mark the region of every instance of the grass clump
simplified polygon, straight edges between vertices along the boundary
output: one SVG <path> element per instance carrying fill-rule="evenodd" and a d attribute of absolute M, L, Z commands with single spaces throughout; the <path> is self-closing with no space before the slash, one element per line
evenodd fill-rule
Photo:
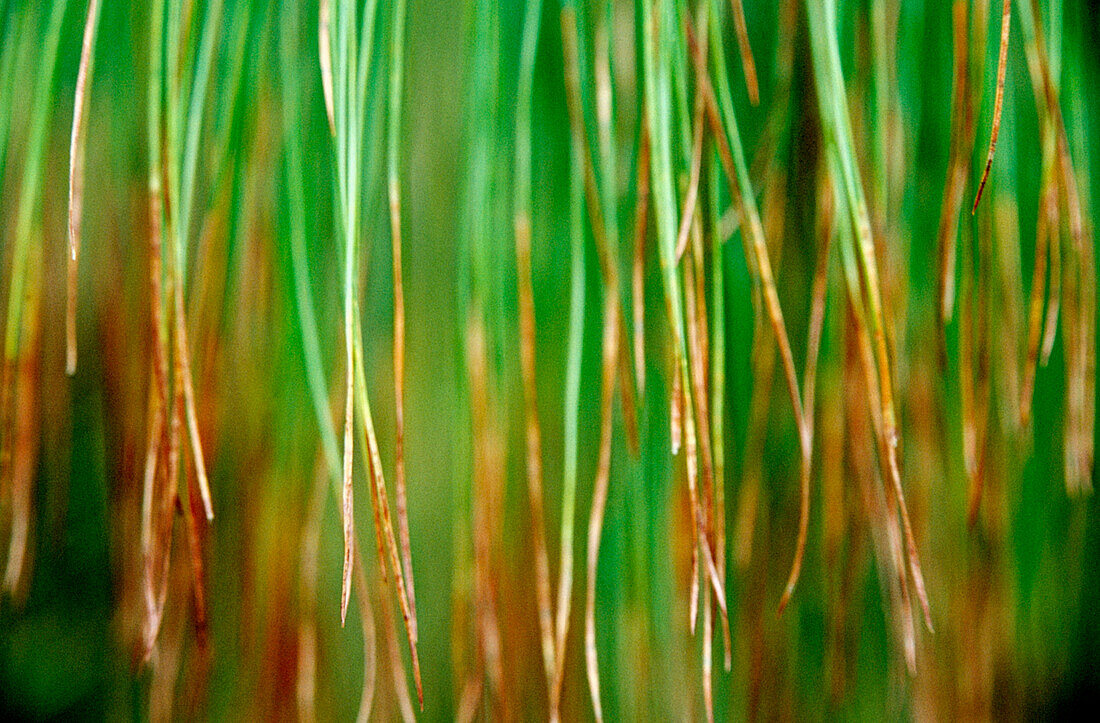
<path fill-rule="evenodd" d="M 922 709 L 943 717 L 1031 717 L 1088 688 L 1100 647 L 1086 613 L 1096 602 L 1094 481 L 1096 300 L 1092 168 L 1100 43 L 1084 6 L 1055 0 L 916 2 L 653 0 L 401 0 L 76 2 L 0 0 L 0 208 L 6 339 L 0 386 L 0 539 L 5 547 L 0 629 L 0 711 L 25 716 L 96 715 L 510 719 L 902 716 Z M 53 650 L 107 662 L 79 674 Z"/>

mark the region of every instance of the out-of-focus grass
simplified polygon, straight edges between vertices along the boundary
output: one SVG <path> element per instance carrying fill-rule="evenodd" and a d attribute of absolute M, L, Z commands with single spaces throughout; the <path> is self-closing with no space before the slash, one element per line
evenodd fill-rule
<path fill-rule="evenodd" d="M 675 0 L 316 2 L 164 0 L 161 27 L 156 4 L 102 1 L 88 89 L 76 304 L 77 373 L 65 376 L 70 145 L 87 2 L 0 0 L 0 290 L 7 326 L 0 409 L 0 710 L 14 716 L 336 717 L 418 715 L 409 642 L 419 655 L 426 718 L 592 717 L 622 718 L 867 717 L 1017 717 L 1065 712 L 1100 686 L 1098 514 L 1091 496 L 1095 358 L 1094 181 L 1100 57 L 1093 2 L 1048 0 L 1012 2 L 999 139 L 981 204 L 968 214 L 986 163 L 1001 39 L 1001 3 L 901 0 L 744 2 L 744 39 L 735 2 Z M 404 562 L 401 478 L 406 479 L 411 566 Z M 345 469 L 354 491 L 354 530 L 342 516 Z M 324 52 L 334 80 L 331 126 L 321 79 Z M 922 572 L 934 634 L 920 625 Z M 340 425 L 350 414 L 349 458 L 340 460 Z M 205 468 L 214 519 L 205 519 L 200 468 Z M 329 47 L 322 42 L 320 5 L 330 6 Z"/>

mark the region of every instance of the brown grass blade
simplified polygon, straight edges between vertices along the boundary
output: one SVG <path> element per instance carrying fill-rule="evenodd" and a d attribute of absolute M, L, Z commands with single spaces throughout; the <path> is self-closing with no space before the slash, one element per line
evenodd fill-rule
<path fill-rule="evenodd" d="M 702 215 L 696 214 L 692 229 L 692 278 L 686 282 L 689 344 L 693 360 L 694 393 L 699 400 L 695 407 L 704 463 L 704 480 L 701 502 L 707 534 L 704 540 L 712 563 L 712 586 L 719 601 L 719 615 L 723 632 L 726 665 L 730 665 L 729 624 L 724 594 L 726 582 L 725 565 L 725 551 L 724 462 L 719 460 L 722 441 L 711 436 L 715 428 L 713 415 L 721 411 L 711 406 L 711 397 L 716 393 L 713 384 L 709 330 L 706 305 Z M 724 370 L 713 370 L 713 374 L 724 374 Z"/>
<path fill-rule="evenodd" d="M 699 376 L 703 381 L 703 389 L 709 392 L 706 400 L 707 422 L 706 432 L 710 432 L 710 400 L 709 391 L 711 387 L 711 342 L 709 330 L 710 326 L 707 308 L 705 259 L 703 221 L 703 215 L 697 212 L 693 226 L 691 238 L 692 242 L 692 257 L 694 284 L 690 290 L 695 296 L 695 317 L 701 353 L 699 362 L 702 372 Z M 706 434 L 709 444 L 711 435 Z"/>
<path fill-rule="evenodd" d="M 703 102 L 701 93 L 697 91 L 694 111 L 693 134 L 693 142 L 690 175 L 681 218 L 681 223 L 678 234 L 675 259 L 679 262 L 686 250 L 690 231 L 695 217 L 697 205 L 704 135 L 703 115 Z"/>
<path fill-rule="evenodd" d="M 615 381 L 618 338 L 618 296 L 617 289 L 605 287 L 603 345 L 601 381 L 600 432 L 599 454 L 588 529 L 586 557 L 585 640 L 586 668 L 590 694 L 596 719 L 602 722 L 603 716 L 600 693 L 595 621 L 596 577 L 600 541 L 608 493 L 611 457 L 612 427 L 612 409 Z"/>
<path fill-rule="evenodd" d="M 67 267 L 66 334 L 66 374 L 75 375 L 77 359 L 76 326 L 77 276 L 81 224 L 83 208 L 84 168 L 89 98 L 88 88 L 93 71 L 96 28 L 98 23 L 100 0 L 89 0 L 76 84 L 70 150 L 68 233 L 69 251 Z"/>
<path fill-rule="evenodd" d="M 393 572 L 400 609 L 409 644 L 413 677 L 421 710 L 423 706 L 423 696 L 415 627 L 408 592 L 411 581 L 407 583 L 403 570 L 399 548 L 394 531 L 372 416 L 366 402 L 367 398 L 360 311 L 358 299 L 353 299 L 354 371 L 357 393 L 364 401 L 356 406 L 358 410 L 361 438 L 360 443 L 368 473 L 372 481 L 372 500 L 376 515 L 376 526 L 382 529 Z"/>
<path fill-rule="evenodd" d="M 630 346 L 627 342 L 628 338 L 626 315 L 620 303 L 618 321 L 620 342 L 618 346 L 618 352 L 619 370 L 618 375 L 619 389 L 624 430 L 626 434 L 627 450 L 636 460 L 640 453 L 640 444 L 638 428 L 638 407 L 637 388 L 633 375 Z"/>
<path fill-rule="evenodd" d="M 151 174 L 149 192 L 149 280 L 150 302 L 150 332 L 154 341 L 152 345 L 152 366 L 151 393 L 157 394 L 159 404 L 162 410 L 166 409 L 169 402 L 169 354 L 168 327 L 165 315 L 167 310 L 166 299 L 170 292 L 164 290 L 162 282 L 164 267 L 162 227 L 162 195 L 160 179 Z M 169 289 L 173 281 L 169 278 Z"/>
<path fill-rule="evenodd" d="M 549 690 L 553 688 L 556 654 L 553 633 L 550 575 L 543 508 L 541 435 L 539 425 L 537 399 L 537 375 L 535 349 L 535 315 L 531 275 L 531 221 L 525 212 L 515 214 L 514 225 L 519 311 L 521 372 L 523 385 L 526 437 L 526 467 L 535 561 L 536 598 L 544 669 Z"/>
<path fill-rule="evenodd" d="M 298 637 L 298 664 L 296 680 L 296 699 L 300 720 L 315 720 L 317 649 L 316 605 L 318 564 L 322 520 L 330 475 L 336 474 L 337 470 L 325 469 L 324 457 L 319 453 L 315 479 L 301 533 L 301 557 L 299 573 L 299 605 L 301 610 Z M 359 542 L 357 537 L 354 541 L 354 580 L 363 638 L 364 670 L 363 687 L 357 721 L 368 720 L 373 704 L 376 674 L 376 636 L 373 611 Z M 333 479 L 339 492 L 341 481 L 338 476 Z"/>
<path fill-rule="evenodd" d="M 700 554 L 702 574 L 709 582 L 714 591 L 720 609 L 723 614 L 727 614 L 724 586 L 717 568 L 707 532 L 708 526 L 707 517 L 698 490 L 699 459 L 698 440 L 696 432 L 694 414 L 684 414 L 684 444 L 690 503 L 695 527 L 694 542 Z M 684 403 L 690 403 L 690 397 Z M 692 627 L 694 631 L 694 613 Z M 685 389 L 685 396 L 689 392 Z"/>
<path fill-rule="evenodd" d="M 165 296 L 162 286 L 163 252 L 161 229 L 161 181 L 156 173 L 149 175 L 149 272 L 151 349 L 152 353 L 148 419 L 149 431 L 143 485 L 142 537 L 143 559 L 143 583 L 146 605 L 146 614 L 143 624 L 143 663 L 148 661 L 161 624 L 168 583 L 167 575 L 171 548 L 171 525 L 175 500 L 174 479 L 168 472 L 170 439 L 171 432 L 165 424 L 169 401 L 167 325 L 165 321 Z"/>
<path fill-rule="evenodd" d="M 684 27 L 693 51 L 696 81 L 704 101 L 712 133 L 718 142 L 719 157 L 728 181 L 731 195 L 738 201 L 743 223 L 742 235 L 750 240 L 751 256 L 755 261 L 755 270 L 759 275 L 764 304 L 778 346 L 796 425 L 802 442 L 802 466 L 804 470 L 809 467 L 810 459 L 806 441 L 806 427 L 796 370 L 773 274 L 763 227 L 753 199 L 746 200 L 737 184 L 731 149 L 722 126 L 716 99 L 707 74 L 701 46 L 696 42 L 690 24 L 685 23 Z"/>
<path fill-rule="evenodd" d="M 190 355 L 184 310 L 183 284 L 178 282 L 174 286 L 175 314 L 174 318 L 175 326 L 177 380 L 182 386 L 186 412 L 186 422 L 192 451 L 194 468 L 207 522 L 213 521 L 213 509 L 198 426 L 196 406 L 189 356 Z"/>
<path fill-rule="evenodd" d="M 874 330 L 874 363 L 878 370 L 878 395 L 881 402 L 881 440 L 886 463 L 885 476 L 889 478 L 894 501 L 900 514 L 910 571 L 916 593 L 924 614 L 925 623 L 929 632 L 933 632 L 929 606 L 914 535 L 901 483 L 897 446 L 898 438 L 892 395 L 892 388 L 887 361 L 885 341 L 882 328 L 880 323 Z M 866 369 L 869 386 L 874 386 L 874 367 Z M 903 592 L 907 597 L 907 588 L 903 588 Z M 865 324 L 857 314 L 857 320 Z M 865 359 L 865 363 L 871 363 L 870 359 Z"/>
<path fill-rule="evenodd" d="M 902 550 L 902 536 L 898 525 L 897 504 L 901 499 L 896 497 L 891 498 L 888 493 L 886 509 L 886 530 L 893 562 L 896 573 L 895 578 L 901 595 L 894 603 L 902 626 L 903 644 L 907 667 L 911 675 L 916 674 L 916 652 L 915 629 L 912 613 L 912 607 L 908 580 L 906 576 L 904 554 Z"/>
<path fill-rule="evenodd" d="M 1065 360 L 1065 377 L 1066 397 L 1063 414 L 1065 434 L 1063 451 L 1064 469 L 1064 482 L 1067 493 L 1072 496 L 1081 494 L 1091 488 L 1091 461 L 1083 458 L 1083 441 L 1080 435 L 1082 425 L 1082 385 L 1079 381 L 1084 371 L 1082 355 L 1085 345 L 1079 322 L 1079 296 L 1080 272 L 1067 263 L 1063 320 L 1063 344 Z"/>
<path fill-rule="evenodd" d="M 410 540 L 405 465 L 405 425 L 404 421 L 405 397 L 405 314 L 403 286 L 400 189 L 396 178 L 392 178 L 389 184 L 389 192 L 393 262 L 394 328 L 393 356 L 395 392 L 395 503 L 398 525 L 398 536 L 411 620 L 413 642 L 418 640 L 417 621 Z"/>
<path fill-rule="evenodd" d="M 939 262 L 940 312 L 942 323 L 950 322 L 953 313 L 955 289 L 956 240 L 961 202 L 969 167 L 968 142 L 970 119 L 970 106 L 968 82 L 967 1 L 955 0 L 953 7 L 954 89 L 952 98 L 951 143 L 947 175 L 938 234 Z"/>
<path fill-rule="evenodd" d="M 697 482 L 698 474 L 698 456 L 692 416 L 688 415 L 684 419 L 684 433 L 685 467 L 688 484 L 689 506 L 693 523 L 691 527 L 691 546 L 692 552 L 689 597 L 689 628 L 694 636 L 698 617 L 700 588 L 699 577 L 699 560 L 702 547 L 700 536 L 699 513 L 700 506 L 698 498 Z"/>
<path fill-rule="evenodd" d="M 201 647 L 205 648 L 207 644 L 207 614 L 205 588 L 205 568 L 202 551 L 202 532 L 199 527 L 195 510 L 195 501 L 191 487 L 187 484 L 187 489 L 183 497 L 179 499 L 184 521 L 184 527 L 192 576 L 192 592 L 196 632 Z M 187 480 L 185 466 L 181 471 L 185 480 Z M 201 508 L 201 499 L 197 503 Z"/>
<path fill-rule="evenodd" d="M 181 448 L 184 423 L 183 412 L 184 402 L 182 394 L 182 385 L 176 384 L 174 390 L 168 419 L 167 438 L 167 463 L 166 468 L 167 480 L 166 484 L 172 493 L 165 498 L 165 516 L 174 515 L 178 510 L 181 504 L 179 480 L 183 469 Z M 164 532 L 167 537 L 169 532 Z"/>
<path fill-rule="evenodd" d="M 876 329 L 873 343 L 865 313 L 864 300 L 854 254 L 849 252 L 843 263 L 852 321 L 855 325 L 868 402 L 881 462 L 883 466 L 882 476 L 889 479 L 889 483 L 885 482 L 887 503 L 886 508 L 890 518 L 887 524 L 897 528 L 895 507 L 899 508 L 905 534 L 890 532 L 890 548 L 896 547 L 895 554 L 903 561 L 898 571 L 904 608 L 904 632 L 907 661 L 912 660 L 911 671 L 915 665 L 915 638 L 912 634 L 911 609 L 904 564 L 905 554 L 901 550 L 902 538 L 907 542 L 909 566 L 924 614 L 927 627 L 932 630 L 930 614 L 918 557 L 902 489 L 897 461 L 897 434 L 895 425 L 891 385 L 888 374 L 884 378 L 879 370 L 888 369 L 884 363 L 885 353 L 885 341 L 880 328 Z"/>
<path fill-rule="evenodd" d="M 831 201 L 834 195 L 830 184 L 826 181 L 819 192 L 822 208 L 819 212 L 819 233 L 820 243 L 812 286 L 812 296 L 805 365 L 803 380 L 802 416 L 803 426 L 800 432 L 801 451 L 800 480 L 800 513 L 794 560 L 776 614 L 782 614 L 799 580 L 804 557 L 808 533 L 814 428 L 815 395 L 818 358 L 823 328 L 827 287 L 828 262 L 833 234 L 833 211 Z"/>
<path fill-rule="evenodd" d="M 905 660 L 910 675 L 916 675 L 916 651 L 915 628 L 912 615 L 910 594 L 908 588 L 908 582 L 903 571 L 899 579 L 900 585 L 900 593 L 895 595 L 894 605 L 895 609 L 895 615 L 899 618 L 902 629 L 902 636 Z M 897 535 L 894 528 L 888 527 L 892 544 L 897 542 Z M 897 563 L 898 559 L 896 555 L 893 560 Z"/>
<path fill-rule="evenodd" d="M 909 567 L 913 580 L 914 588 L 924 616 L 925 624 L 929 632 L 934 632 L 927 594 L 914 535 L 907 507 L 900 483 L 900 472 L 897 459 L 896 442 L 891 442 L 888 438 L 887 443 L 890 475 L 893 485 L 904 533 Z"/>
<path fill-rule="evenodd" d="M 685 419 L 685 463 L 689 495 L 689 505 L 693 519 L 692 532 L 692 557 L 689 611 L 690 632 L 695 635 L 699 607 L 700 585 L 699 578 L 701 553 L 707 545 L 701 531 L 703 524 L 701 524 L 702 514 L 698 489 L 698 453 L 693 418 L 689 414 Z M 704 589 L 703 597 L 710 597 Z"/>
<path fill-rule="evenodd" d="M 361 451 L 362 459 L 372 483 L 368 485 L 374 526 L 377 557 L 380 578 L 384 585 L 389 579 L 388 575 L 387 548 L 385 530 L 381 515 L 382 501 L 378 499 L 377 487 L 373 483 L 373 478 L 371 470 L 371 461 L 369 449 Z"/>
<path fill-rule="evenodd" d="M 692 264 L 684 264 L 683 269 L 686 306 L 691 387 L 693 416 L 689 416 L 685 429 L 687 441 L 689 487 L 691 486 L 693 472 L 699 470 L 698 457 L 702 458 L 702 483 L 693 504 L 699 533 L 699 543 L 704 564 L 704 572 L 713 587 L 723 619 L 727 614 L 723 578 L 715 561 L 713 518 L 713 453 L 711 445 L 706 374 L 706 361 L 708 352 L 703 341 L 706 337 L 706 322 L 703 315 L 702 289 L 692 270 Z M 701 270 L 701 226 L 696 222 L 693 232 L 697 263 Z"/>
<path fill-rule="evenodd" d="M 1045 208 L 1039 212 L 1047 214 L 1046 229 L 1048 236 L 1047 249 L 1049 260 L 1048 294 L 1042 346 L 1039 358 L 1039 364 L 1044 367 L 1048 364 L 1056 337 L 1062 296 L 1062 259 L 1061 238 L 1059 218 L 1055 201 L 1055 185 L 1052 177 L 1049 194 L 1045 194 Z"/>
<path fill-rule="evenodd" d="M 394 629 L 394 620 L 392 604 L 387 595 L 383 592 L 380 597 L 384 623 L 383 627 L 395 695 L 402 720 L 407 723 L 416 719 L 404 676 L 404 668 Z M 365 717 L 361 715 L 359 720 L 364 721 L 370 716 Z"/>
<path fill-rule="evenodd" d="M 801 397 L 792 354 L 776 287 L 763 228 L 754 201 L 747 201 L 738 189 L 731 150 L 721 123 L 717 102 L 707 74 L 701 48 L 694 38 L 694 33 L 689 24 L 685 24 L 685 29 L 694 52 L 696 82 L 700 85 L 712 134 L 717 140 L 719 157 L 729 184 L 731 196 L 737 199 L 743 220 L 748 219 L 747 228 L 743 228 L 743 233 L 750 241 L 751 256 L 755 262 L 755 271 L 759 274 L 764 303 L 778 346 L 797 427 L 803 429 Z"/>
<path fill-rule="evenodd" d="M 1058 95 L 1043 38 L 1041 17 L 1037 4 L 1032 2 L 1035 27 L 1035 43 L 1027 48 L 1033 81 L 1037 95 L 1045 106 L 1046 118 L 1055 136 L 1058 186 L 1065 213 L 1073 251 L 1078 258 L 1076 272 L 1080 274 L 1079 281 L 1070 273 L 1070 283 L 1074 285 L 1079 298 L 1067 299 L 1078 324 L 1067 335 L 1067 436 L 1065 453 L 1067 490 L 1071 493 L 1090 489 L 1093 464 L 1093 433 L 1095 421 L 1095 265 L 1092 233 L 1083 216 L 1083 200 L 1080 195 L 1069 152 L 1068 138 Z M 1037 65 L 1038 77 L 1034 71 Z"/>
<path fill-rule="evenodd" d="M 151 385 L 149 395 L 149 434 L 143 478 L 142 521 L 141 543 L 142 547 L 142 588 L 145 605 L 145 612 L 142 622 L 142 663 L 147 662 L 159 630 L 167 586 L 167 579 L 170 545 L 165 545 L 160 541 L 164 536 L 155 529 L 157 520 L 161 519 L 160 508 L 167 507 L 170 516 L 172 504 L 157 505 L 157 480 L 167 479 L 160 454 L 165 437 L 164 430 L 164 409 Z"/>
<path fill-rule="evenodd" d="M 740 54 L 750 103 L 754 106 L 759 105 L 759 92 L 757 76 L 754 59 L 748 35 L 746 19 L 742 0 L 731 0 L 731 4 Z"/>
<path fill-rule="evenodd" d="M 473 311 L 467 321 L 466 336 L 467 371 L 469 377 L 471 412 L 474 440 L 474 580 L 478 641 L 484 667 L 492 690 L 499 694 L 503 678 L 500 644 L 500 631 L 496 612 L 492 579 L 491 520 L 490 508 L 495 474 L 499 474 L 499 450 L 490 427 L 490 416 L 484 327 L 480 311 Z M 482 685 L 482 674 L 478 674 L 476 689 L 468 685 L 459 710 L 475 712 Z"/>
<path fill-rule="evenodd" d="M 344 542 L 344 550 L 341 581 L 341 601 L 340 605 L 341 625 L 344 625 L 351 592 L 353 553 L 353 542 L 355 534 L 353 488 L 352 483 L 354 442 L 353 431 L 354 407 L 353 384 L 354 364 L 351 339 L 349 334 L 347 342 L 348 355 L 346 377 L 346 390 L 343 449 L 341 514 Z M 379 547 L 381 548 L 380 530 L 376 523 L 376 532 L 379 536 Z M 380 549 L 379 559 L 384 559 Z"/>
<path fill-rule="evenodd" d="M 916 654 L 915 631 L 912 616 L 912 607 L 903 546 L 903 538 L 897 514 L 898 498 L 889 484 L 883 478 L 882 485 L 861 484 L 865 507 L 873 529 L 878 526 L 879 538 L 879 559 L 887 571 L 896 616 L 901 627 L 902 644 L 907 667 L 912 675 L 916 669 Z M 865 381 L 869 389 L 876 388 L 874 359 L 869 336 L 866 332 L 865 322 L 861 320 L 862 312 L 856 313 L 854 309 L 850 319 L 856 327 L 857 340 L 860 348 L 859 359 Z M 880 460 L 886 460 L 888 443 L 883 435 L 883 423 L 875 420 L 875 411 L 871 412 L 875 441 L 880 453 Z M 863 456 L 870 445 L 859 445 L 859 455 Z M 883 477 L 891 476 L 888 468 L 883 470 Z M 873 469 L 868 461 L 862 467 L 867 470 Z M 869 406 L 872 411 L 876 409 L 873 402 Z M 849 414 L 849 418 L 854 419 L 856 415 Z M 856 438 L 853 434 L 853 449 Z M 878 397 L 877 392 L 870 396 Z"/>
<path fill-rule="evenodd" d="M 168 424 L 162 430 L 161 452 L 165 457 L 162 480 L 163 490 L 159 498 L 161 519 L 158 536 L 154 541 L 153 561 L 157 550 L 162 551 L 157 578 L 150 577 L 150 585 L 157 584 L 157 588 L 147 588 L 151 597 L 155 593 L 156 597 L 147 599 L 149 614 L 147 619 L 144 656 L 144 660 L 148 661 L 156 642 L 157 632 L 163 621 L 165 601 L 171 580 L 169 562 L 172 544 L 172 531 L 175 512 L 181 504 L 179 490 L 181 430 L 183 425 L 183 401 L 181 385 L 176 384 L 170 407 L 166 412 Z M 166 281 L 171 286 L 174 282 L 170 273 Z M 154 504 L 158 501 L 154 496 Z"/>
<path fill-rule="evenodd" d="M 884 475 L 889 478 L 903 526 L 909 566 L 917 596 L 923 610 L 926 626 L 932 631 L 930 611 L 915 541 L 902 487 L 898 456 L 899 436 L 893 394 L 893 379 L 890 362 L 875 246 L 866 206 L 861 199 L 850 205 L 850 218 L 855 235 L 855 249 L 849 249 L 844 260 L 850 297 L 856 297 L 862 304 L 861 279 L 866 283 L 867 316 L 873 341 L 874 369 L 867 371 L 869 386 L 877 384 L 881 410 L 882 457 L 886 460 Z M 843 167 L 832 169 L 833 176 L 843 178 Z M 845 183 L 859 187 L 857 179 L 848 178 Z M 866 327 L 866 320 L 860 307 L 859 320 Z"/>
<path fill-rule="evenodd" d="M 995 99 L 990 140 L 985 167 L 978 188 L 972 208 L 972 216 L 976 211 L 989 176 L 998 138 L 1002 111 L 1009 37 L 1011 8 L 1011 0 L 1003 0 L 1002 20 Z"/>
<path fill-rule="evenodd" d="M 693 422 L 701 466 L 700 510 L 705 523 L 702 532 L 709 545 L 712 534 L 710 503 L 713 498 L 713 453 L 711 444 L 708 408 L 707 379 L 704 360 L 707 354 L 702 341 L 706 334 L 701 310 L 696 287 L 696 277 L 691 264 L 683 264 L 683 273 L 689 359 L 689 376 L 691 384 Z"/>
<path fill-rule="evenodd" d="M 646 236 L 650 190 L 650 148 L 648 124 L 643 117 L 639 141 L 638 162 L 636 186 L 637 191 L 634 215 L 634 252 L 632 270 L 632 296 L 633 330 L 634 334 L 633 345 L 635 376 L 639 398 L 644 398 L 645 380 L 644 330 L 645 308 L 645 292 L 644 285 Z"/>
<path fill-rule="evenodd" d="M 888 490 L 875 479 L 875 466 L 871 458 L 871 449 L 877 447 L 884 458 L 881 419 L 876 416 L 882 409 L 877 403 L 877 387 L 874 377 L 874 362 L 863 314 L 863 307 L 852 302 L 862 302 L 861 293 L 849 285 L 848 325 L 849 335 L 844 373 L 844 386 L 849 450 L 864 512 L 871 529 L 876 559 L 883 569 L 901 636 L 904 655 L 909 671 L 915 671 L 915 636 L 903 554 L 897 520 Z M 859 375 L 870 392 L 867 398 L 862 398 L 857 391 Z M 873 426 L 869 431 L 860 408 L 867 409 Z"/>

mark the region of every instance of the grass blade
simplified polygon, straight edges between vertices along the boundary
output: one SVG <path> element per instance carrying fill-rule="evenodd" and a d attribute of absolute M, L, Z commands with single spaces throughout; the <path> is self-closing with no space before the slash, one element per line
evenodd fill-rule
<path fill-rule="evenodd" d="M 730 185 L 731 196 L 739 201 L 742 219 L 747 219 L 747 227 L 742 234 L 751 253 L 755 271 L 759 276 L 765 306 L 779 350 L 801 445 L 801 475 L 808 485 L 811 450 L 793 358 L 775 283 L 768 251 L 746 163 L 730 95 L 718 26 L 716 22 L 711 25 L 709 36 L 721 101 L 720 107 L 708 78 L 701 46 L 694 40 L 690 25 L 685 24 L 696 67 L 696 82 L 701 85 L 712 130 L 717 139 L 720 159 Z M 780 614 L 792 594 L 800 572 L 799 553 L 796 552 L 795 564 L 779 606 Z M 711 0 L 709 7 L 711 15 L 717 16 L 717 0 Z M 803 499 L 809 497 L 804 490 Z"/>
<path fill-rule="evenodd" d="M 972 209 L 972 216 L 976 211 L 989 175 L 997 142 L 1002 112 L 1009 37 L 1011 6 L 1011 0 L 1003 0 L 1002 21 L 994 110 L 990 140 L 985 167 L 977 191 Z"/>
<path fill-rule="evenodd" d="M 759 92 L 756 69 L 747 29 L 743 0 L 730 0 L 740 55 L 746 82 L 747 91 L 751 104 L 756 107 L 759 103 Z"/>
<path fill-rule="evenodd" d="M 644 277 L 645 273 L 645 247 L 649 209 L 650 183 L 650 157 L 648 125 L 643 115 L 639 137 L 636 187 L 637 189 L 634 216 L 634 253 L 632 271 L 633 344 L 635 375 L 639 399 L 644 396 L 645 384 L 645 343 L 644 339 L 645 303 Z"/>
<path fill-rule="evenodd" d="M 618 295 L 609 293 L 605 295 L 600 408 L 600 446 L 587 537 L 585 619 L 585 652 L 588 683 L 596 721 L 603 721 L 603 712 L 601 704 L 595 622 L 596 578 L 599 549 L 608 494 L 611 456 L 612 417 L 611 412 L 614 393 L 618 337 L 615 311 L 618 301 Z"/>
<path fill-rule="evenodd" d="M 579 412 L 585 316 L 585 238 L 583 222 L 584 204 L 583 156 L 580 139 L 574 134 L 571 141 L 570 208 L 570 244 L 571 248 L 570 283 L 570 304 L 564 402 L 563 478 L 558 591 L 555 627 L 555 667 L 550 702 L 551 719 L 560 714 L 559 710 L 565 673 L 565 654 L 572 601 L 575 513 L 577 477 L 579 427 Z"/>
<path fill-rule="evenodd" d="M 536 326 L 531 264 L 531 122 L 536 51 L 538 43 L 541 8 L 541 0 L 528 0 L 524 22 L 517 95 L 514 226 L 520 335 L 520 360 L 523 386 L 526 436 L 526 463 L 532 539 L 534 547 L 535 585 L 544 672 L 553 710 L 554 675 L 557 667 L 549 565 L 546 542 L 542 482 L 542 448 L 537 399 Z"/>
<path fill-rule="evenodd" d="M 404 45 L 406 6 L 405 0 L 397 0 L 394 6 L 393 64 L 391 74 L 388 123 L 389 193 L 393 262 L 394 330 L 393 354 L 395 387 L 395 492 L 399 540 L 410 616 L 412 644 L 418 639 L 416 608 L 412 570 L 411 547 L 408 522 L 404 443 L 405 430 L 404 417 L 405 375 L 405 312 L 402 263 L 401 202 L 398 149 L 401 112 L 401 94 L 403 89 Z"/>
<path fill-rule="evenodd" d="M 175 320 L 174 331 L 177 377 L 182 384 L 188 434 L 193 457 L 196 477 L 207 521 L 213 521 L 213 508 L 197 420 L 196 402 L 193 387 L 183 299 L 186 284 L 187 256 L 187 240 L 190 234 L 191 209 L 195 192 L 195 182 L 206 92 L 213 62 L 214 48 L 222 13 L 222 0 L 215 0 L 206 9 L 190 94 L 185 100 L 181 92 L 169 93 L 169 117 L 186 119 L 186 134 L 178 155 L 169 152 L 170 178 L 177 182 L 169 185 L 170 208 L 174 209 L 171 219 L 174 250 L 173 256 L 175 283 Z"/>
<path fill-rule="evenodd" d="M 70 153 L 68 231 L 69 249 L 67 281 L 66 330 L 66 371 L 70 376 L 75 374 L 77 359 L 76 327 L 77 266 L 80 243 L 80 227 L 82 219 L 84 180 L 84 165 L 90 85 L 93 71 L 95 42 L 100 12 L 100 0 L 89 0 L 76 85 Z"/>
<path fill-rule="evenodd" d="M 948 162 L 948 175 L 946 183 L 938 233 L 939 257 L 940 318 L 943 323 L 950 322 L 953 313 L 955 289 L 956 242 L 958 227 L 958 219 L 962 195 L 969 170 L 968 142 L 972 125 L 972 118 L 968 84 L 967 3 L 963 0 L 956 0 L 953 6 L 954 90 L 952 97 L 951 146 Z"/>
<path fill-rule="evenodd" d="M 724 245 L 719 233 L 719 227 L 721 215 L 718 203 L 719 187 L 718 165 L 710 163 L 708 192 L 711 200 L 710 227 L 711 235 L 712 322 L 711 359 L 711 390 L 710 413 L 714 476 L 714 518 L 716 562 L 722 584 L 726 585 L 727 539 L 726 534 L 725 463 L 726 337 L 725 286 L 723 250 Z M 721 617 L 724 658 L 724 669 L 729 673 L 732 665 L 732 654 L 728 615 Z"/>
<path fill-rule="evenodd" d="M 910 571 L 916 592 L 924 613 L 926 627 L 932 629 L 930 612 L 915 542 L 902 488 L 897 457 L 898 432 L 893 399 L 891 369 L 886 342 L 879 279 L 866 203 L 854 159 L 851 127 L 845 102 L 846 97 L 837 44 L 835 1 L 827 0 L 822 8 L 813 0 L 807 0 L 816 84 L 826 138 L 835 169 L 843 186 L 849 220 L 857 238 L 859 270 L 863 285 L 866 289 L 871 333 L 873 338 L 880 399 L 882 408 L 882 434 L 885 445 L 888 475 L 898 505 L 905 536 Z"/>
<path fill-rule="evenodd" d="M 372 479 L 376 521 L 380 520 L 380 532 L 384 537 L 394 575 L 398 599 L 408 639 L 414 680 L 421 709 L 423 709 L 423 695 L 418 653 L 412 618 L 412 609 L 407 592 L 409 588 L 404 575 L 398 546 L 394 532 L 374 425 L 367 393 L 363 354 L 363 347 L 358 299 L 353 300 L 355 365 L 354 374 L 356 407 L 358 411 L 362 451 L 367 460 L 368 471 Z"/>
<path fill-rule="evenodd" d="M 320 0 L 319 5 L 318 39 L 319 63 L 326 114 L 331 132 L 335 137 L 335 129 L 332 62 L 331 29 L 331 7 L 330 0 Z"/>

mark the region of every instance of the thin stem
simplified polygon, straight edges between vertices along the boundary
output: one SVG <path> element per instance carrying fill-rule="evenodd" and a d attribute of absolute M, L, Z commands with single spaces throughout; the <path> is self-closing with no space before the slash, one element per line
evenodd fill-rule
<path fill-rule="evenodd" d="M 404 46 L 406 7 L 406 0 L 397 0 L 394 6 L 393 59 L 390 79 L 389 110 L 387 130 L 388 142 L 389 174 L 388 182 L 393 262 L 394 331 L 393 354 L 395 392 L 395 492 L 399 539 L 411 620 L 412 641 L 416 642 L 418 636 L 408 517 L 404 450 L 405 424 L 404 420 L 405 374 L 405 312 L 402 265 L 401 194 L 399 171 L 399 143 L 404 61 Z"/>
<path fill-rule="evenodd" d="M 85 147 L 87 132 L 87 116 L 90 96 L 89 89 L 93 72 L 95 41 L 100 13 L 100 0 L 89 0 L 75 93 L 73 119 L 70 147 L 68 232 L 69 252 L 67 267 L 66 338 L 66 373 L 71 376 L 76 372 L 77 355 L 76 332 L 77 274 L 83 204 Z"/>

